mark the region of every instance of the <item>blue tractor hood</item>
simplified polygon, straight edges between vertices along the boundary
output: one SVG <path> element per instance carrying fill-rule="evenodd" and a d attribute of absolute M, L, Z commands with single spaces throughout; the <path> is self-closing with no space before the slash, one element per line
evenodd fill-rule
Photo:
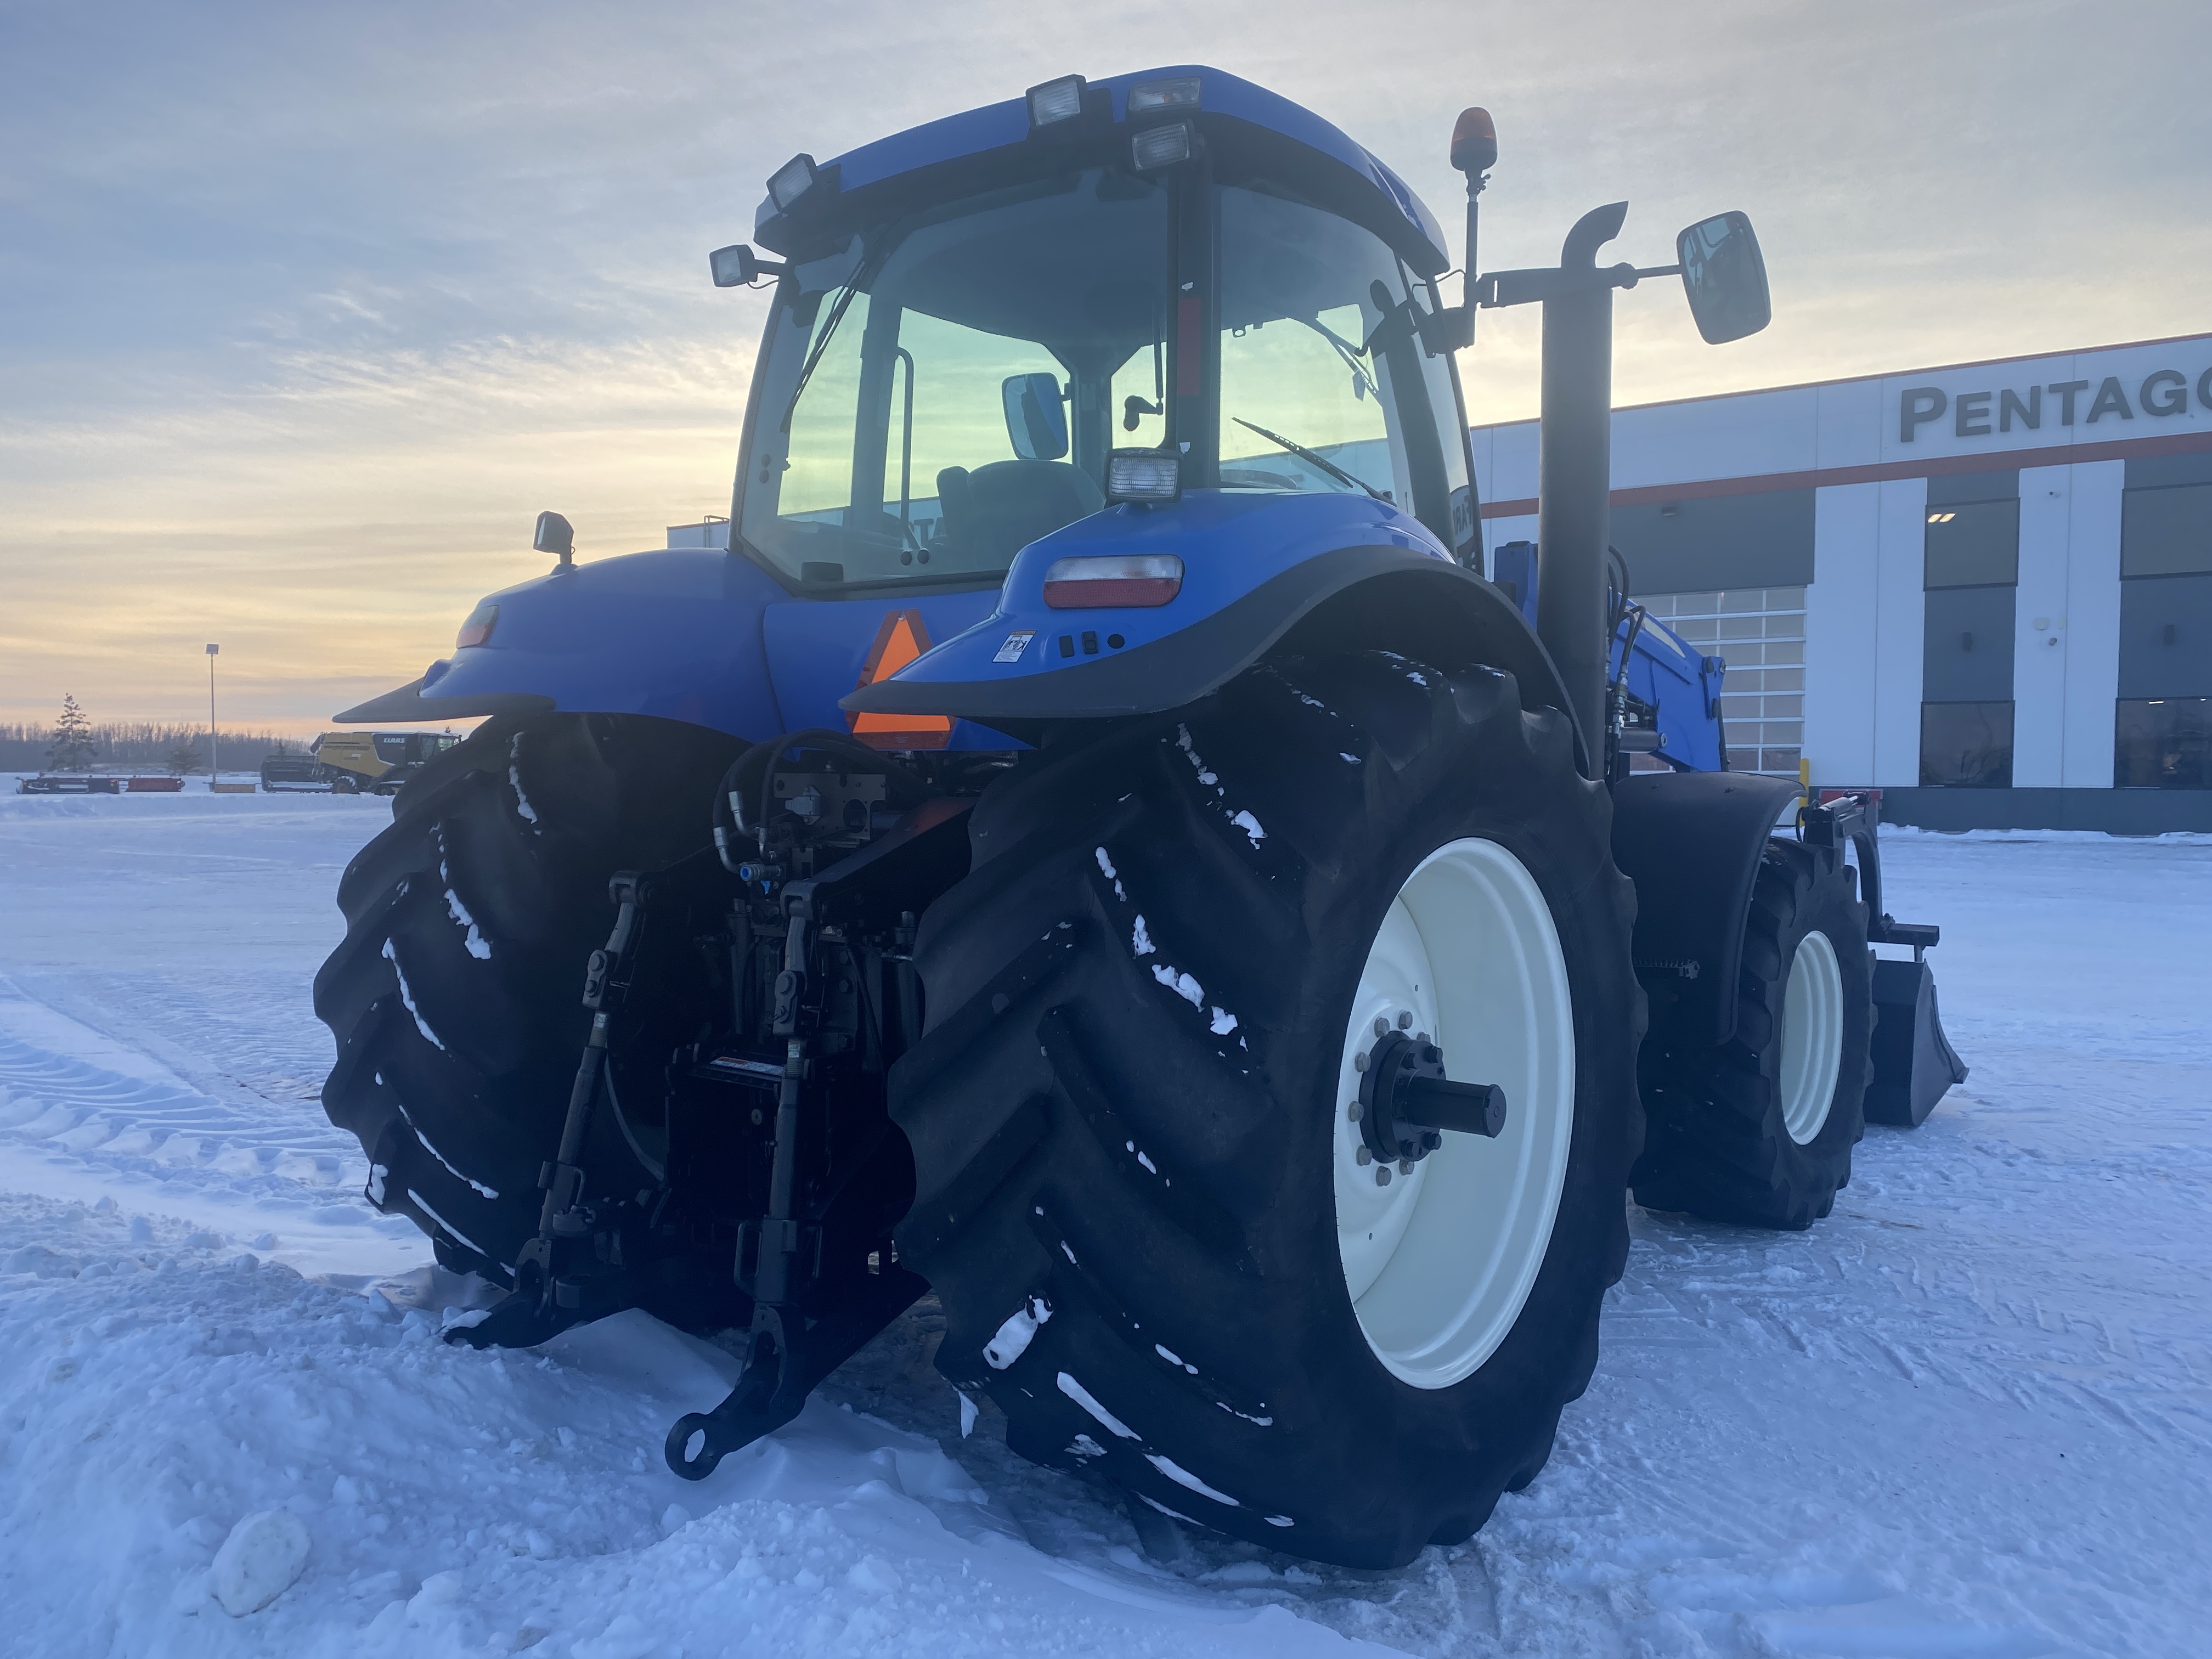
<path fill-rule="evenodd" d="M 671 549 L 622 556 L 566 568 L 489 595 L 474 615 L 490 618 L 489 636 L 430 665 L 420 680 L 336 715 L 344 724 L 446 721 L 495 714 L 558 711 L 644 714 L 696 724 L 752 741 L 799 728 L 848 726 L 837 700 L 855 689 L 890 620 L 902 617 L 917 649 L 961 635 L 994 611 L 999 586 L 818 599 L 795 597 L 750 560 L 717 549 Z M 1006 749 L 1016 746 L 1009 738 L 962 720 L 928 738 L 926 747 Z"/>
<path fill-rule="evenodd" d="M 1163 656 L 1205 658 L 1210 678 L 1245 665 L 1284 623 L 1280 583 L 1311 587 L 1287 604 L 1299 614 L 1355 576 L 1402 568 L 1458 574 L 1448 551 L 1420 522 L 1390 504 L 1349 495 L 1285 495 L 1196 489 L 1171 505 L 1113 507 L 1044 536 L 1018 555 L 1003 585 L 919 592 L 890 588 L 830 599 L 795 596 L 751 560 L 717 549 L 667 549 L 574 565 L 489 595 L 474 613 L 489 629 L 484 639 L 431 665 L 421 679 L 337 716 L 343 724 L 386 724 L 546 711 L 637 714 L 682 720 L 756 740 L 784 731 L 854 726 L 867 736 L 870 716 L 954 714 L 979 690 L 1012 720 L 1025 708 L 1047 713 L 1061 685 L 1094 713 L 1097 681 L 1114 680 L 1111 707 L 1161 707 Z M 1182 558 L 1187 578 L 1175 600 L 1158 607 L 1054 611 L 1043 599 L 1044 574 L 1057 559 L 1100 553 L 1167 553 Z M 1002 750 L 1019 745 L 994 728 L 958 717 L 895 746 Z M 884 719 L 877 725 L 884 743 L 915 723 Z M 1209 620 L 1238 635 L 1234 646 L 1200 627 Z M 887 658 L 895 637 L 908 648 Z"/>

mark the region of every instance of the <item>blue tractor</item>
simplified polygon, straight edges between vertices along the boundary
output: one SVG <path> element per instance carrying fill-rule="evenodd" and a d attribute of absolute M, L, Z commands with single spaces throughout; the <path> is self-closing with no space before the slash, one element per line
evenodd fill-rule
<path fill-rule="evenodd" d="M 718 284 L 772 284 L 724 546 L 576 562 L 568 522 L 540 517 L 550 573 L 484 599 L 421 680 L 338 716 L 363 725 L 489 717 L 409 781 L 339 890 L 349 932 L 315 983 L 338 1054 L 323 1098 L 370 1155 L 370 1200 L 510 1293 L 457 1340 L 520 1346 L 623 1307 L 747 1337 L 735 1392 L 671 1430 L 668 1461 L 688 1477 L 792 1419 L 818 1381 L 926 1293 L 943 1307 L 939 1369 L 1030 1459 L 1109 1476 L 1133 1505 L 1314 1559 L 1381 1568 L 1468 1534 L 1539 1471 L 1596 1360 L 1599 1305 L 1626 1259 L 1626 1198 L 1748 1225 L 1800 1229 L 1829 1209 L 1869 1108 L 1914 1119 L 1954 1076 L 1917 947 L 1875 1027 L 1871 941 L 1933 943 L 1881 914 L 1863 802 L 1817 807 L 1778 837 L 1794 786 L 1721 769 L 1716 665 L 1636 612 L 1606 565 L 1611 293 L 1660 272 L 1595 263 L 1626 205 L 1586 215 L 1555 268 L 1472 275 L 1454 307 L 1445 231 L 1391 170 L 1317 115 L 1224 72 L 1182 66 L 1094 82 L 1073 76 L 771 178 L 750 243 L 712 256 Z M 1540 549 L 1508 584 L 1488 575 L 1455 360 L 1482 306 L 1546 307 Z M 1678 270 L 1706 338 L 1735 339 L 1767 320 L 1765 270 L 1747 220 L 1727 213 L 1682 233 Z M 1494 132 L 1470 109 L 1452 139 L 1468 189 L 1467 271 Z"/>

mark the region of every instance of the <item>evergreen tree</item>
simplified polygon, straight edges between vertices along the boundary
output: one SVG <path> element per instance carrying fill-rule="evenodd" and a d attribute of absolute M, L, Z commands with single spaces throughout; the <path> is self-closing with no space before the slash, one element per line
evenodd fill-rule
<path fill-rule="evenodd" d="M 197 769 L 199 761 L 196 739 L 189 735 L 180 738 L 170 752 L 167 761 L 168 769 L 174 775 L 181 776 Z"/>
<path fill-rule="evenodd" d="M 90 769 L 94 752 L 94 744 L 89 720 L 72 696 L 67 693 L 46 757 L 51 769 L 62 771 L 83 771 Z"/>

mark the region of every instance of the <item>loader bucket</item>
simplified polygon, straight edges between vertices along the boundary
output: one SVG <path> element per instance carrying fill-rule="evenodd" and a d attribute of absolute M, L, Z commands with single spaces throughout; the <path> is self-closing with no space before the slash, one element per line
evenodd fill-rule
<path fill-rule="evenodd" d="M 1878 960 L 1875 963 L 1873 992 L 1877 1020 L 1872 1036 L 1873 1076 L 1865 1095 L 1864 1112 L 1867 1121 L 1904 1127 L 1917 1127 L 1951 1086 L 1965 1080 L 1969 1072 L 1950 1045 L 1941 1025 L 1932 968 L 1918 957 L 1910 961 Z"/>

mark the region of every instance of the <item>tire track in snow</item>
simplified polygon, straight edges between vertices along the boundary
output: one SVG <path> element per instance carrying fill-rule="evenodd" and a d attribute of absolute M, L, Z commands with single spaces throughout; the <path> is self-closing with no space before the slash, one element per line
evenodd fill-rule
<path fill-rule="evenodd" d="M 269 1249 L 281 1235 L 323 1266 L 389 1269 L 394 1244 L 418 1255 L 419 1235 L 404 1218 L 378 1217 L 360 1197 L 368 1167 L 353 1137 L 307 1110 L 283 1110 L 248 1094 L 226 1102 L 173 1079 L 131 1075 L 70 1057 L 0 1031 L 0 1185 L 112 1195 L 128 1207 L 199 1218 Z M 367 1251 L 359 1263 L 333 1260 L 331 1249 Z"/>

